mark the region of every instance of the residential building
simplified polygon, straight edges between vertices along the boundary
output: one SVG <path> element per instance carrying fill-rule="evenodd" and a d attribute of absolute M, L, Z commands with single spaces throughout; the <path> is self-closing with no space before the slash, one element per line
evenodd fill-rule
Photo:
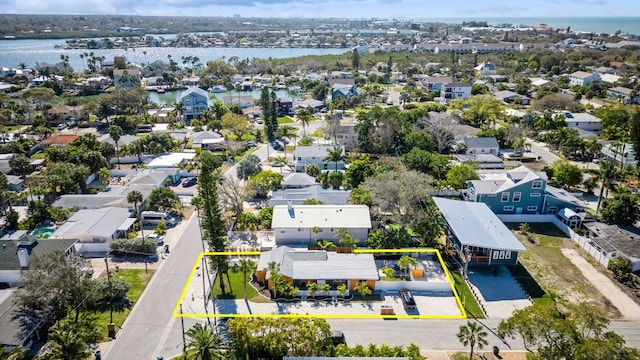
<path fill-rule="evenodd" d="M 602 129 L 602 120 L 588 113 L 573 113 L 566 111 L 561 113 L 565 117 L 565 121 L 567 128 L 572 129 L 577 129 L 592 132 L 599 133 Z"/>
<path fill-rule="evenodd" d="M 478 166 L 478 169 L 505 169 L 505 163 L 502 159 L 495 155 L 491 154 L 479 154 L 469 155 L 458 154 L 454 155 L 459 162 L 463 162 L 472 161 Z"/>
<path fill-rule="evenodd" d="M 180 96 L 180 100 L 183 104 L 184 108 L 182 112 L 183 119 L 187 125 L 191 123 L 189 122 L 194 119 L 199 119 L 200 115 L 203 111 L 209 107 L 209 99 L 207 91 L 195 86 L 189 88 Z"/>
<path fill-rule="evenodd" d="M 631 89 L 624 87 L 613 87 L 607 90 L 607 96 L 612 99 L 619 101 L 624 104 L 630 104 L 634 103 L 636 104 L 640 104 L 640 95 L 639 95 Z"/>
<path fill-rule="evenodd" d="M 472 85 L 469 83 L 446 83 L 442 85 L 442 89 L 440 97 L 444 98 L 445 102 L 447 103 L 455 99 L 468 99 L 471 95 Z"/>
<path fill-rule="evenodd" d="M 283 115 L 292 114 L 293 112 L 293 102 L 291 99 L 287 98 L 280 98 L 276 99 L 276 109 L 279 115 Z"/>
<path fill-rule="evenodd" d="M 518 265 L 518 254 L 526 249 L 512 233 L 489 208 L 486 204 L 461 201 L 435 197 L 433 199 L 439 210 L 445 222 L 445 232 L 447 240 L 447 248 L 453 250 L 458 258 L 472 266 L 481 266 Z"/>
<path fill-rule="evenodd" d="M 591 240 L 593 246 L 610 260 L 612 260 L 620 257 L 624 257 L 630 260 L 632 265 L 632 271 L 636 272 L 640 270 L 640 229 L 634 227 L 630 227 L 617 225 L 611 225 L 599 222 L 592 222 L 582 224 L 588 231 L 587 237 Z"/>
<path fill-rule="evenodd" d="M 302 205 L 305 201 L 313 199 L 321 202 L 327 205 L 344 205 L 348 204 L 349 197 L 351 193 L 351 190 L 338 190 L 330 188 L 324 188 L 318 184 L 300 188 L 279 189 L 271 192 L 271 196 L 268 201 L 269 206 L 282 205 L 286 205 L 290 204 L 295 205 Z"/>
<path fill-rule="evenodd" d="M 192 135 L 192 146 L 194 149 L 209 150 L 223 150 L 226 144 L 225 139 L 220 133 L 212 131 L 202 131 L 200 132 L 194 132 Z"/>
<path fill-rule="evenodd" d="M 80 136 L 73 134 L 55 134 L 43 140 L 39 143 L 39 147 L 46 148 L 50 146 L 58 146 L 65 147 Z"/>
<path fill-rule="evenodd" d="M 128 68 L 130 69 L 117 69 L 113 70 L 113 76 L 114 80 L 113 82 L 116 87 L 125 88 L 130 88 L 141 87 L 142 72 L 138 69 Z"/>
<path fill-rule="evenodd" d="M 255 99 L 251 96 L 224 96 L 222 99 L 223 103 L 227 106 L 238 105 L 243 109 L 253 107 L 255 103 Z"/>
<path fill-rule="evenodd" d="M 336 162 L 325 160 L 329 153 L 329 151 L 334 149 L 336 145 L 314 144 L 315 145 L 303 146 L 297 146 L 294 151 L 293 158 L 294 168 L 296 172 L 305 172 L 306 167 L 312 164 L 316 165 L 322 170 L 332 171 L 336 170 L 340 171 L 345 169 L 345 164 L 343 160 Z M 343 145 L 337 145 L 337 146 L 341 148 L 344 155 L 345 150 Z"/>
<path fill-rule="evenodd" d="M 481 180 L 471 180 L 467 182 L 467 189 L 464 193 L 465 201 L 485 203 L 495 214 L 554 214 L 563 208 L 569 208 L 575 211 L 585 207 L 579 200 L 564 190 L 547 185 L 547 178 L 545 173 L 537 173 L 524 166 L 521 166 L 512 170 L 486 173 L 478 172 Z"/>
<path fill-rule="evenodd" d="M 128 209 L 113 207 L 105 207 L 107 208 L 80 210 L 75 213 L 62 225 L 55 230 L 51 236 L 53 238 L 66 239 L 78 239 L 78 243 L 76 243 L 76 251 L 80 253 L 93 252 L 108 252 L 111 241 L 122 238 L 126 238 L 136 220 Z"/>
<path fill-rule="evenodd" d="M 286 175 L 283 180 L 281 187 L 283 190 L 290 189 L 296 189 L 305 188 L 311 186 L 316 185 L 316 180 L 314 177 L 310 176 L 305 173 L 292 172 Z"/>
<path fill-rule="evenodd" d="M 67 209 L 72 209 L 75 211 L 82 209 L 98 209 L 108 207 L 117 207 L 127 209 L 130 211 L 134 211 L 134 204 L 127 201 L 127 197 L 130 192 L 135 190 L 140 192 L 143 196 L 143 201 L 138 204 L 138 209 L 143 210 L 146 208 L 147 198 L 155 187 L 164 185 L 162 180 L 159 184 L 152 185 L 148 184 L 132 184 L 128 183 L 127 185 L 111 184 L 102 191 L 95 194 L 67 194 L 59 196 L 53 203 L 53 205 Z"/>
<path fill-rule="evenodd" d="M 40 239 L 25 230 L 16 230 L 9 233 L 0 238 L 0 285 L 5 284 L 9 287 L 16 287 L 22 285 L 22 279 L 21 270 L 29 270 L 31 263 L 32 257 L 44 256 L 56 252 L 60 252 L 68 257 L 75 253 L 74 244 L 78 240 L 73 238 L 55 239 L 51 238 L 47 239 Z"/>
<path fill-rule="evenodd" d="M 259 282 L 267 281 L 269 290 L 273 285 L 270 279 L 269 264 L 273 262 L 279 266 L 279 274 L 287 282 L 303 291 L 307 290 L 307 285 L 313 282 L 319 285 L 328 284 L 334 289 L 341 284 L 346 284 L 349 290 L 353 290 L 359 282 L 365 281 L 370 289 L 374 290 L 379 276 L 373 254 L 361 253 L 357 254 L 351 253 L 340 253 L 321 250 L 295 249 L 285 246 L 278 246 L 269 251 L 262 252 L 258 261 L 256 276 Z"/>
<path fill-rule="evenodd" d="M 50 123 L 55 124 L 59 124 L 65 122 L 71 118 L 80 119 L 85 119 L 88 117 L 88 113 L 82 105 L 77 106 L 59 105 L 55 105 L 46 111 L 47 117 Z"/>
<path fill-rule="evenodd" d="M 590 73 L 582 71 L 577 71 L 569 75 L 569 84 L 571 87 L 576 85 L 585 86 L 589 85 L 592 81 L 597 83 L 601 81 L 599 73 Z"/>
<path fill-rule="evenodd" d="M 125 134 L 118 139 L 118 143 L 117 144 L 119 148 L 123 146 L 124 145 L 128 146 L 133 142 L 141 140 L 141 138 L 137 136 L 133 135 Z M 116 144 L 116 143 L 113 139 L 109 134 L 104 134 L 98 138 L 98 141 L 102 143 L 107 143 L 113 145 L 115 148 Z"/>
<path fill-rule="evenodd" d="M 451 76 L 438 76 L 418 75 L 418 81 L 425 86 L 426 89 L 430 92 L 441 92 L 444 84 L 453 83 Z"/>
<path fill-rule="evenodd" d="M 480 76 L 481 77 L 487 76 L 496 75 L 497 71 L 497 69 L 495 65 L 490 62 L 482 62 L 482 63 L 475 67 L 476 74 Z"/>
<path fill-rule="evenodd" d="M 617 166 L 621 167 L 630 166 L 637 166 L 638 162 L 635 157 L 635 150 L 633 144 L 629 143 L 625 143 L 619 144 L 611 142 L 604 145 L 601 150 L 601 157 L 606 160 L 613 162 Z"/>
<path fill-rule="evenodd" d="M 331 102 L 335 102 L 341 99 L 347 100 L 354 96 L 358 95 L 357 89 L 356 89 L 355 85 L 338 84 L 334 84 L 331 88 Z"/>
<path fill-rule="evenodd" d="M 463 140 L 466 150 L 466 155 L 485 154 L 492 154 L 497 156 L 499 152 L 499 145 L 497 139 L 494 137 L 465 137 Z"/>
<path fill-rule="evenodd" d="M 527 97 L 526 95 L 522 95 L 509 90 L 502 90 L 504 91 L 499 91 L 494 94 L 495 98 L 500 99 L 504 104 L 509 104 L 513 103 L 521 105 L 529 105 L 531 98 Z"/>
<path fill-rule="evenodd" d="M 157 157 L 147 164 L 147 168 L 178 168 L 186 166 L 189 162 L 193 162 L 195 158 L 196 154 L 195 152 L 186 152 L 184 153 L 173 153 L 162 155 Z"/>
<path fill-rule="evenodd" d="M 339 238 L 336 232 L 340 229 L 345 229 L 362 245 L 366 241 L 371 224 L 369 209 L 366 205 L 290 205 L 274 205 L 271 228 L 275 231 L 275 240 L 277 245 L 298 245 L 307 246 L 314 245 L 317 239 L 322 239 L 336 242 Z"/>
<path fill-rule="evenodd" d="M 27 351 L 31 350 L 31 348 L 36 342 L 43 341 L 42 335 L 46 333 L 46 320 L 34 315 L 24 318 L 16 318 L 15 315 L 20 312 L 20 307 L 16 304 L 15 289 L 0 289 L 0 348 L 4 347 L 8 350 L 19 347 Z"/>
<path fill-rule="evenodd" d="M 338 144 L 344 147 L 346 151 L 352 151 L 357 147 L 358 143 L 358 137 L 356 129 L 356 122 L 340 122 L 336 130 L 335 137 L 334 139 L 329 138 L 333 135 L 325 132 L 325 138 L 328 140 L 333 140 Z"/>
<path fill-rule="evenodd" d="M 14 175 L 7 175 L 8 185 L 7 189 L 8 191 L 19 192 L 23 191 L 25 188 L 25 181 L 21 177 Z"/>

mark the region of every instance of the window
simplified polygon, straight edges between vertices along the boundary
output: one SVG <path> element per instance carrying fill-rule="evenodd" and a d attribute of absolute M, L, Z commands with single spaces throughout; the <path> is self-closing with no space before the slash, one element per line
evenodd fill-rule
<path fill-rule="evenodd" d="M 503 192 L 501 195 L 501 201 L 504 202 L 508 202 L 509 200 L 510 193 L 508 192 Z"/>
<path fill-rule="evenodd" d="M 511 251 L 507 251 L 506 250 L 504 259 L 508 260 L 509 259 L 511 258 Z"/>
<path fill-rule="evenodd" d="M 521 198 L 521 192 L 514 192 L 512 201 L 515 202 L 519 202 Z"/>
<path fill-rule="evenodd" d="M 550 207 L 548 210 L 548 214 L 556 214 L 558 212 L 558 208 L 556 207 Z"/>
<path fill-rule="evenodd" d="M 532 189 L 541 189 L 543 184 L 544 183 L 540 180 L 536 180 L 532 182 Z"/>
<path fill-rule="evenodd" d="M 540 197 L 541 195 L 541 193 L 532 193 L 531 192 L 530 197 Z"/>
<path fill-rule="evenodd" d="M 514 206 L 504 206 L 503 209 L 503 211 L 512 211 L 514 210 Z"/>
<path fill-rule="evenodd" d="M 537 211 L 538 207 L 536 206 L 528 206 L 527 209 L 528 212 L 533 212 Z"/>

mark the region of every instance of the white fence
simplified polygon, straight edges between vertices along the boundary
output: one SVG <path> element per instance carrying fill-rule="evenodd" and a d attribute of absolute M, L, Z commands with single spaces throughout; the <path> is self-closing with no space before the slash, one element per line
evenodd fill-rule
<path fill-rule="evenodd" d="M 431 292 L 436 292 L 440 293 L 452 291 L 451 287 L 448 282 L 436 281 L 376 281 L 375 290 L 378 291 L 399 291 L 403 289 L 408 289 L 412 291 Z"/>
<path fill-rule="evenodd" d="M 554 215 L 540 215 L 518 214 L 499 214 L 498 217 L 502 222 L 525 223 L 552 223 L 576 243 L 579 245 L 595 259 L 603 265 L 603 266 L 608 267 L 609 258 L 607 254 L 597 249 L 589 238 L 580 235 L 576 233 L 567 225 L 563 223 Z"/>

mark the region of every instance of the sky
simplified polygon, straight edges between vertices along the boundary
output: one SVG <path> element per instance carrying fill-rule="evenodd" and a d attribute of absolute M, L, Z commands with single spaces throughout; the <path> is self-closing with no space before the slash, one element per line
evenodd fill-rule
<path fill-rule="evenodd" d="M 248 17 L 300 17 L 381 18 L 412 19 L 457 18 L 505 17 L 557 17 L 640 16 L 640 1 L 634 0 L 531 0 L 523 1 L 501 0 L 336 0 L 0 0 L 0 12 L 22 14 L 97 14 L 180 16 L 229 16 L 238 15 Z"/>

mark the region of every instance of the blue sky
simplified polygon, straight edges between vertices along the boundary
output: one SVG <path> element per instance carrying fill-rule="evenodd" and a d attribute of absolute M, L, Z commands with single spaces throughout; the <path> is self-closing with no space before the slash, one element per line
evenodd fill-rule
<path fill-rule="evenodd" d="M 140 15 L 231 16 L 235 14 L 244 16 L 267 17 L 294 17 L 403 18 L 407 19 L 422 18 L 470 18 L 493 17 L 583 17 L 606 16 L 640 16 L 640 1 L 628 0 L 534 0 L 520 1 L 490 0 L 486 1 L 468 0 L 292 0 L 94 0 L 0 0 L 0 12 L 7 13 L 47 14 L 105 14 Z"/>

